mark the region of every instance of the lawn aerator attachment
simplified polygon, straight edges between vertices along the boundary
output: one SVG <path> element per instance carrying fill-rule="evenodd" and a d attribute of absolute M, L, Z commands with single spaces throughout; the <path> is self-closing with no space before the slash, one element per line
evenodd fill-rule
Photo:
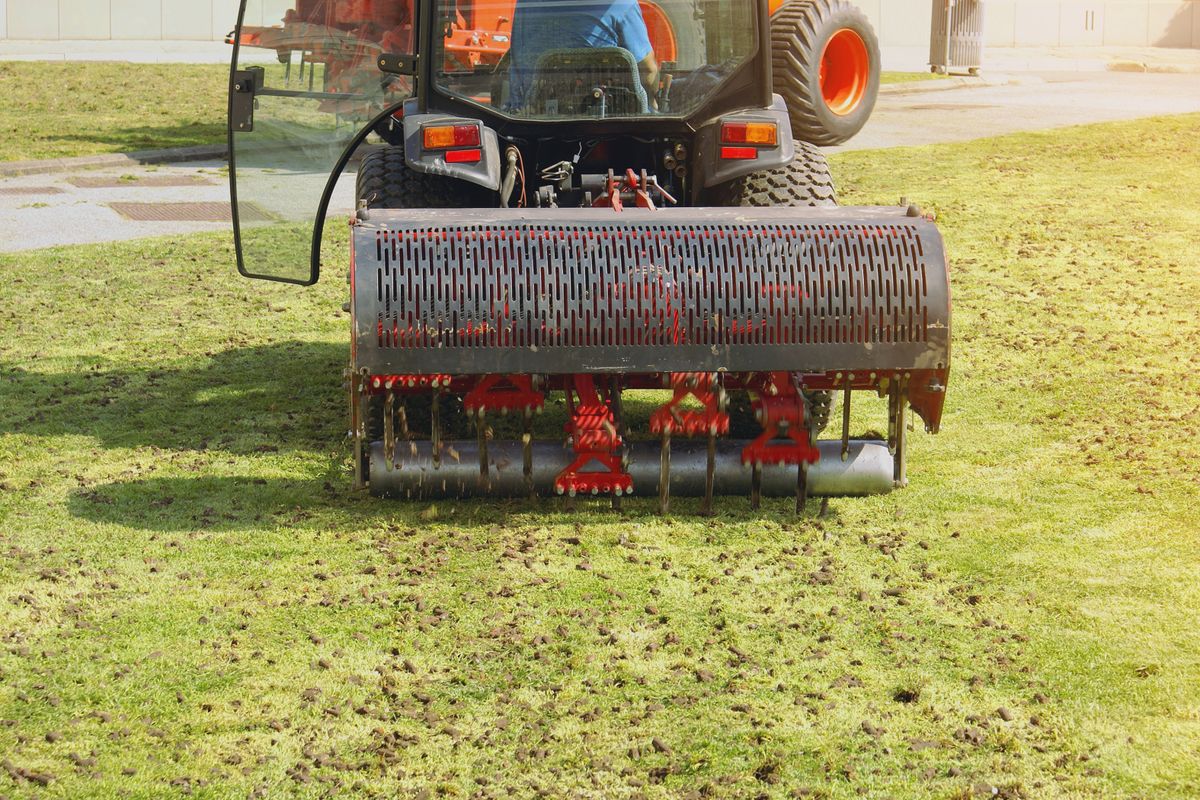
<path fill-rule="evenodd" d="M 567 496 L 657 494 L 665 511 L 671 493 L 703 495 L 708 509 L 714 493 L 785 494 L 876 494 L 904 482 L 905 409 L 911 405 L 932 432 L 939 425 L 949 362 L 949 294 L 942 240 L 933 224 L 909 209 L 692 209 L 665 210 L 364 211 L 353 228 L 354 432 L 361 481 L 378 494 L 413 496 L 554 493 Z M 852 441 L 849 436 L 850 397 L 857 390 L 888 398 L 887 442 Z M 671 389 L 644 429 L 636 432 L 622 414 L 622 391 Z M 552 394 L 565 396 L 566 431 L 558 442 L 534 442 L 530 425 Z M 759 435 L 747 440 L 731 440 L 730 394 L 748 394 Z M 843 395 L 842 440 L 816 443 L 832 391 Z M 440 425 L 446 408 L 473 421 L 475 441 L 448 441 Z M 490 420 L 503 414 L 524 420 L 519 440 L 493 441 Z M 418 444 L 407 407 L 415 404 L 433 425 Z"/>
<path fill-rule="evenodd" d="M 254 4 L 242 0 L 230 82 L 230 174 L 239 270 L 250 277 L 310 285 L 320 278 L 323 230 L 341 173 L 356 166 L 349 277 L 354 338 L 348 378 L 356 485 L 377 494 L 407 497 L 556 495 L 619 498 L 655 493 L 665 513 L 672 494 L 701 496 L 708 511 L 716 494 L 787 496 L 873 494 L 904 484 L 908 410 L 938 430 L 950 362 L 950 298 L 944 245 L 932 221 L 912 206 L 839 208 L 827 161 L 815 145 L 843 141 L 866 122 L 878 83 L 878 52 L 863 14 L 843 0 L 365 0 L 334 4 L 302 0 L 274 27 Z M 887 401 L 875 433 L 851 410 L 851 398 L 869 392 Z M 840 437 L 818 442 L 840 398 Z"/>

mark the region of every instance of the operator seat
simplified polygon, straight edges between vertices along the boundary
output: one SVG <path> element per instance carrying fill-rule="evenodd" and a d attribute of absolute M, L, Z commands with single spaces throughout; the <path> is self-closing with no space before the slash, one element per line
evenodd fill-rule
<path fill-rule="evenodd" d="M 526 102 L 525 112 L 537 116 L 605 117 L 643 115 L 649 113 L 649 99 L 641 81 L 637 62 L 630 51 L 621 47 L 557 49 L 545 52 L 538 60 Z"/>

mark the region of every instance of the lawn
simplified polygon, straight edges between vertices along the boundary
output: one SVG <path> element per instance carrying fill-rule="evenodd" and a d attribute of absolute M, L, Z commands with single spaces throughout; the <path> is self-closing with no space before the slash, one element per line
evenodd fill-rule
<path fill-rule="evenodd" d="M 872 499 L 835 499 L 797 519 L 782 500 L 751 513 L 746 498 L 725 498 L 714 520 L 683 499 L 661 520 L 649 500 L 566 511 L 554 502 L 380 502 L 350 491 L 341 380 L 346 351 L 345 284 L 331 276 L 310 291 L 237 279 L 228 237 L 208 235 L 0 256 L 0 771 L 0 794 L 10 797 L 317 797 L 340 793 L 363 797 L 1190 798 L 1200 794 L 1200 483 L 1195 466 L 1200 455 L 1200 116 L 1188 116 L 929 147 L 838 155 L 834 164 L 845 202 L 893 202 L 905 194 L 937 212 L 953 257 L 956 358 L 942 435 L 914 434 L 908 490 Z"/>
<path fill-rule="evenodd" d="M 224 65 L 136 64 L 110 62 L 0 62 L 0 161 L 44 159 L 223 143 L 225 138 L 226 95 L 229 67 Z"/>
<path fill-rule="evenodd" d="M 108 62 L 0 62 L 0 161 L 45 159 L 201 145 L 224 145 L 228 67 L 221 65 L 167 64 L 135 64 Z M 923 73 L 882 73 L 881 82 L 887 84 L 941 77 Z"/>
<path fill-rule="evenodd" d="M 927 72 L 885 72 L 880 73 L 880 84 L 883 85 L 929 81 L 934 80 L 944 79 L 949 76 Z"/>

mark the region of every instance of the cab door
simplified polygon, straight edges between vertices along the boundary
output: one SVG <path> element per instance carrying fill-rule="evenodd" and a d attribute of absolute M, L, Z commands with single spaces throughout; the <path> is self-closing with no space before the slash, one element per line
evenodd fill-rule
<path fill-rule="evenodd" d="M 346 149 L 374 119 L 402 102 L 411 92 L 411 79 L 381 72 L 378 63 L 384 54 L 404 54 L 412 51 L 412 0 L 293 0 L 241 0 L 237 27 L 227 40 L 233 47 L 228 106 L 231 196 L 239 272 L 248 277 L 307 285 L 316 282 L 318 271 L 316 252 L 326 212 L 322 200 Z"/>

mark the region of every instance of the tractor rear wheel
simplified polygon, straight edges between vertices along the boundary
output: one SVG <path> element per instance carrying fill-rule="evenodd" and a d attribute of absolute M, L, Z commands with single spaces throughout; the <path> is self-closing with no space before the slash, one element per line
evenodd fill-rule
<path fill-rule="evenodd" d="M 485 208 L 496 207 L 495 192 L 458 179 L 417 172 L 407 168 L 403 146 L 386 146 L 371 151 L 362 160 L 356 177 L 356 201 L 366 201 L 367 209 Z"/>
<path fill-rule="evenodd" d="M 641 0 L 640 5 L 654 50 L 654 55 L 659 62 L 673 62 L 685 70 L 697 69 L 704 63 L 704 47 L 700 29 L 695 20 L 696 8 L 694 0 Z"/>
<path fill-rule="evenodd" d="M 836 190 L 825 156 L 817 147 L 801 141 L 795 141 L 796 155 L 792 162 L 782 168 L 753 174 L 715 187 L 705 199 L 707 205 L 745 207 L 837 207 Z M 750 398 L 746 392 L 731 392 L 728 400 L 732 435 L 738 438 L 754 438 L 761 430 L 753 415 Z M 804 392 L 809 402 L 813 430 L 819 433 L 827 427 L 832 409 L 833 397 L 829 391 Z"/>
<path fill-rule="evenodd" d="M 859 132 L 870 117 L 878 95 L 880 76 L 880 52 L 878 40 L 865 14 L 845 0 L 787 0 L 771 18 L 773 85 L 786 102 L 795 138 L 825 146 L 841 144 Z"/>
<path fill-rule="evenodd" d="M 457 179 L 416 172 L 407 168 L 403 147 L 389 146 L 372 150 L 362 160 L 356 177 L 356 201 L 365 201 L 367 209 L 487 208 L 495 206 L 495 194 L 486 189 Z M 447 394 L 441 400 L 440 419 L 443 438 L 472 438 L 473 430 L 462 406 L 462 398 Z M 403 399 L 408 429 L 414 433 L 425 433 L 432 430 L 432 395 L 407 395 Z M 368 441 L 382 440 L 384 431 L 384 399 L 382 395 L 372 395 L 368 405 L 366 424 Z"/>
<path fill-rule="evenodd" d="M 703 201 L 704 205 L 727 207 L 834 207 L 838 206 L 835 185 L 825 156 L 817 147 L 802 141 L 795 141 L 795 158 L 784 167 L 756 173 L 721 184 L 706 191 Z"/>

